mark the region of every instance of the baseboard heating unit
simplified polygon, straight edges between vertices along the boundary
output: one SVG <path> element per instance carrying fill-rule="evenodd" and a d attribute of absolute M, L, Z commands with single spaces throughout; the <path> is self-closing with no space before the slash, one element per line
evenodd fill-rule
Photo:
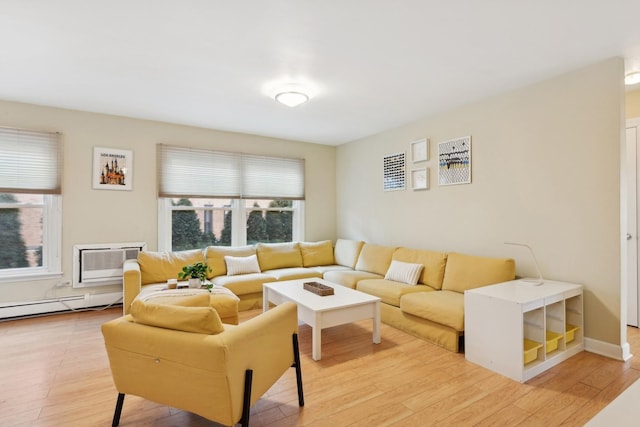
<path fill-rule="evenodd" d="M 60 312 L 89 309 L 95 307 L 101 307 L 121 304 L 122 291 L 99 294 L 92 294 L 76 295 L 32 301 L 28 301 L 16 303 L 4 303 L 0 304 L 0 319 L 5 319 L 9 320 L 12 318 L 25 317 Z"/>

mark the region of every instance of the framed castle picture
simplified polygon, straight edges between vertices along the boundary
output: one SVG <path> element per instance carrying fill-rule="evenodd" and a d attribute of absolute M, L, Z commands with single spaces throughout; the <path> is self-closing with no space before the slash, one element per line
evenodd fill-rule
<path fill-rule="evenodd" d="M 93 158 L 93 189 L 118 190 L 132 190 L 132 180 L 133 151 L 118 149 L 99 147 L 94 147 Z"/>

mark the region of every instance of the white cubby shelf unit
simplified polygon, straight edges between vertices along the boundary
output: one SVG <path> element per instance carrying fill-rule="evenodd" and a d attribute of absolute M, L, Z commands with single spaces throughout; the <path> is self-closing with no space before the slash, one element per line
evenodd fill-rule
<path fill-rule="evenodd" d="M 542 285 L 535 285 L 524 280 L 515 280 L 465 291 L 464 303 L 465 309 L 465 356 L 467 360 L 520 382 L 525 382 L 555 365 L 584 350 L 583 286 L 576 284 L 546 280 Z"/>

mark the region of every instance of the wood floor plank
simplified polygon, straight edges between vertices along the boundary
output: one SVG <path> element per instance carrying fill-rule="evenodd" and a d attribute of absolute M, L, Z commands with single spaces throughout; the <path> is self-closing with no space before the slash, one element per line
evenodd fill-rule
<path fill-rule="evenodd" d="M 300 324 L 299 333 L 306 407 L 298 407 L 295 371 L 290 369 L 251 409 L 251 427 L 260 427 L 427 426 L 581 426 L 640 377 L 640 362 L 636 358 L 623 362 L 586 352 L 577 355 L 524 384 L 513 381 L 466 361 L 463 354 L 455 354 L 385 325 L 381 327 L 382 343 L 373 345 L 370 320 L 327 329 L 322 332 L 322 360 L 311 360 L 311 328 Z M 100 328 L 103 322 L 121 316 L 121 308 L 116 307 L 104 311 L 71 313 L 0 322 L 0 367 L 3 383 L 0 389 L 0 425 L 4 427 L 85 426 L 110 425 L 117 393 L 112 381 Z M 219 425 L 194 414 L 168 407 L 134 396 L 126 396 L 120 426 L 154 426 L 220 427 Z M 640 350 L 640 330 L 628 328 L 630 348 Z M 259 309 L 240 313 L 241 323 L 260 314 Z"/>

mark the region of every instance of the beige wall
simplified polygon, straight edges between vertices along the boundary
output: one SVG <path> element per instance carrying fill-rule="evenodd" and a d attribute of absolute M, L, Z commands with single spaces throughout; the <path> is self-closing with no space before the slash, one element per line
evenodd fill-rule
<path fill-rule="evenodd" d="M 335 202 L 335 147 L 240 134 L 97 114 L 0 101 L 0 126 L 63 132 L 64 143 L 63 220 L 62 255 L 63 279 L 12 283 L 0 283 L 0 302 L 10 302 L 39 300 L 53 295 L 52 284 L 72 278 L 72 248 L 74 244 L 145 241 L 149 250 L 157 249 L 156 145 L 161 143 L 276 156 L 304 158 L 306 162 L 305 240 L 336 239 Z M 92 190 L 91 173 L 94 146 L 134 150 L 133 191 Z M 117 290 L 117 287 L 88 288 L 91 294 Z M 75 293 L 70 288 L 59 289 L 57 295 Z"/>
<path fill-rule="evenodd" d="M 636 118 L 640 117 L 640 89 L 637 89 L 633 91 L 626 92 L 626 118 Z"/>
<path fill-rule="evenodd" d="M 526 249 L 503 245 L 505 241 L 524 242 L 534 247 L 543 275 L 548 278 L 585 284 L 585 332 L 588 337 L 614 344 L 620 344 L 620 265 L 620 151 L 624 98 L 622 60 L 612 59 L 566 75 L 338 147 L 337 160 L 337 180 L 338 236 L 385 244 L 515 258 L 519 275 L 536 275 Z M 416 165 L 430 168 L 430 189 L 426 191 L 404 191 L 386 192 L 382 191 L 382 157 L 400 151 L 408 152 L 410 142 L 423 137 L 430 138 L 430 161 Z M 437 142 L 472 135 L 472 181 L 470 185 L 438 186 Z M 409 162 L 407 169 L 417 166 Z"/>

